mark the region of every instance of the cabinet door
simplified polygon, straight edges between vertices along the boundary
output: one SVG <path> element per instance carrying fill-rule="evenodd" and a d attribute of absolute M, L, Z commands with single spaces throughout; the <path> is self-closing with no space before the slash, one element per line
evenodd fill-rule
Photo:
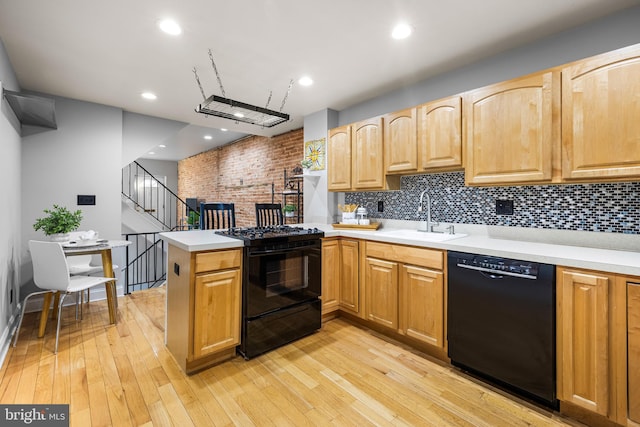
<path fill-rule="evenodd" d="M 627 340 L 628 358 L 627 366 L 628 372 L 628 418 L 637 423 L 640 423 L 640 283 L 628 283 L 627 288 L 627 316 L 628 336 Z"/>
<path fill-rule="evenodd" d="M 437 169 L 457 169 L 462 168 L 462 142 L 461 138 L 462 126 L 462 96 L 455 96 L 421 105 L 418 110 L 418 143 L 420 159 L 420 169 L 424 170 Z"/>
<path fill-rule="evenodd" d="M 365 266 L 366 317 L 367 319 L 392 329 L 398 329 L 398 264 L 395 262 L 391 262 L 368 257 L 367 256 Z"/>
<path fill-rule="evenodd" d="M 401 294 L 400 323 L 401 330 L 408 336 L 419 340 L 436 347 L 444 349 L 444 286 L 443 273 L 419 267 L 403 265 L 400 283 Z"/>
<path fill-rule="evenodd" d="M 368 120 L 362 121 L 352 125 L 353 151 L 352 166 L 353 176 L 353 180 L 352 184 L 354 189 L 384 189 L 383 139 L 382 130 L 382 118 L 376 118 Z"/>
<path fill-rule="evenodd" d="M 577 62 L 562 70 L 562 179 L 627 178 L 640 176 L 640 101 L 640 46 L 636 45 Z"/>
<path fill-rule="evenodd" d="M 327 149 L 327 167 L 328 191 L 343 191 L 351 189 L 352 157 L 351 126 L 344 126 L 329 130 L 329 137 Z"/>
<path fill-rule="evenodd" d="M 538 182 L 549 182 L 552 177 L 552 150 L 554 144 L 559 144 L 560 128 L 559 112 L 560 88 L 559 72 L 551 71 L 515 79 L 465 93 L 464 98 L 464 115 L 467 155 L 465 162 L 465 176 L 467 184 L 488 184 Z"/>
<path fill-rule="evenodd" d="M 197 358 L 235 346 L 240 343 L 240 302 L 241 288 L 240 269 L 233 269 L 207 274 L 197 275 L 195 279 L 194 306 L 194 328 L 193 335 L 194 357 Z"/>
<path fill-rule="evenodd" d="M 341 277 L 340 258 L 340 240 L 325 240 L 322 244 L 322 314 L 326 314 L 337 310 L 339 302 L 340 281 Z"/>
<path fill-rule="evenodd" d="M 416 126 L 416 108 L 412 108 L 401 111 L 388 114 L 383 117 L 384 135 L 384 151 L 385 169 L 387 173 L 399 173 L 417 171 L 418 163 L 418 156 Z"/>
<path fill-rule="evenodd" d="M 349 240 L 340 240 L 341 250 L 341 260 L 340 267 L 341 271 L 340 290 L 339 296 L 340 300 L 340 309 L 352 312 L 354 314 L 359 314 L 360 309 L 359 298 L 359 249 L 357 241 Z M 335 266 L 331 268 L 335 269 Z"/>
<path fill-rule="evenodd" d="M 588 272 L 566 270 L 558 268 L 558 293 L 557 297 L 559 322 L 557 326 L 558 340 L 558 396 L 560 400 L 569 402 L 607 417 L 609 407 L 608 338 L 609 334 L 608 315 L 608 289 L 614 282 L 609 276 Z"/>

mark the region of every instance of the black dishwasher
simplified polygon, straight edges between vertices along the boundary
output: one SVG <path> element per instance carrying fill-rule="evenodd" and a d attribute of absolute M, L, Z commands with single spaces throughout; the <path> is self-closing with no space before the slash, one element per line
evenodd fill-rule
<path fill-rule="evenodd" d="M 448 252 L 448 354 L 453 365 L 485 379 L 505 389 L 555 409 L 559 406 L 556 398 L 555 293 L 555 269 L 553 265 L 457 252 Z"/>

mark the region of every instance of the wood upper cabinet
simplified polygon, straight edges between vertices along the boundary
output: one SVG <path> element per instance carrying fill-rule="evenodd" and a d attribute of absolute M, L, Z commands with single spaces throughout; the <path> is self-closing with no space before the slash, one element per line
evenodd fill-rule
<path fill-rule="evenodd" d="M 628 395 L 627 400 L 628 408 L 628 418 L 636 423 L 640 423 L 640 281 L 638 282 L 627 282 L 627 367 Z"/>
<path fill-rule="evenodd" d="M 341 270 L 340 239 L 328 240 L 324 239 L 322 243 L 322 315 L 327 314 L 337 310 L 338 308 L 340 296 Z"/>
<path fill-rule="evenodd" d="M 400 307 L 400 330 L 408 336 L 441 349 L 445 349 L 444 330 L 444 274 L 441 272 L 409 265 L 403 265 L 401 270 L 400 287 L 401 302 Z"/>
<path fill-rule="evenodd" d="M 349 312 L 353 314 L 360 315 L 360 303 L 359 264 L 359 242 L 354 240 L 342 239 L 340 241 L 341 260 L 339 264 L 341 273 L 340 283 L 339 302 L 340 309 Z M 335 265 L 331 268 L 335 269 Z"/>
<path fill-rule="evenodd" d="M 628 179 L 640 177 L 640 44 L 572 63 L 562 70 L 562 176 L 564 180 L 584 179 L 588 180 L 624 178 Z"/>
<path fill-rule="evenodd" d="M 398 272 L 399 270 L 397 262 L 381 260 L 367 256 L 365 263 L 365 287 L 366 297 L 365 301 L 366 309 L 366 319 L 395 330 L 398 328 L 398 285 L 399 281 Z"/>
<path fill-rule="evenodd" d="M 466 184 L 493 184 L 550 182 L 553 174 L 553 146 L 559 146 L 560 130 L 560 73 L 556 71 L 547 71 L 496 84 L 468 92 L 464 94 L 463 122 L 466 148 L 465 171 Z"/>
<path fill-rule="evenodd" d="M 383 135 L 382 118 L 379 117 L 352 124 L 352 185 L 353 189 L 358 190 L 384 189 L 385 185 L 383 144 Z"/>
<path fill-rule="evenodd" d="M 427 103 L 418 107 L 418 139 L 419 169 L 425 171 L 435 169 L 461 169 L 463 165 L 462 160 L 462 96 L 455 96 Z"/>
<path fill-rule="evenodd" d="M 412 108 L 388 114 L 383 116 L 384 136 L 384 153 L 385 169 L 386 173 L 397 173 L 416 172 L 418 168 L 417 128 L 416 124 L 417 112 L 417 108 Z"/>
<path fill-rule="evenodd" d="M 195 279 L 194 298 L 194 306 L 193 352 L 195 359 L 238 345 L 240 341 L 240 321 L 241 275 L 239 269 L 234 269 L 197 275 Z"/>
<path fill-rule="evenodd" d="M 609 290 L 615 282 L 613 276 L 594 272 L 575 270 L 558 267 L 557 274 L 557 292 L 558 320 L 557 328 L 558 342 L 558 398 L 607 417 L 610 409 L 609 340 Z"/>
<path fill-rule="evenodd" d="M 351 180 L 352 170 L 352 149 L 351 126 L 347 125 L 329 130 L 328 144 L 327 149 L 327 167 L 328 191 L 346 191 L 351 189 L 352 184 Z"/>

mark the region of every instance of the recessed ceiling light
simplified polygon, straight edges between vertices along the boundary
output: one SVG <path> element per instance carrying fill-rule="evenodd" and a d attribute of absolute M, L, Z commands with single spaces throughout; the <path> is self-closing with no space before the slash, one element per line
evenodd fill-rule
<path fill-rule="evenodd" d="M 235 117 L 242 118 L 244 117 L 244 114 L 240 112 L 236 112 L 233 114 Z"/>
<path fill-rule="evenodd" d="M 308 76 L 302 76 L 298 81 L 298 83 L 302 86 L 309 86 L 313 84 L 313 80 Z"/>
<path fill-rule="evenodd" d="M 226 128 L 223 128 L 219 129 L 223 132 L 225 132 L 229 130 Z"/>
<path fill-rule="evenodd" d="M 153 93 L 149 92 L 145 92 L 140 95 L 145 99 L 150 100 L 156 100 L 157 98 L 157 96 Z"/>
<path fill-rule="evenodd" d="M 205 135 L 204 138 L 206 140 L 211 140 L 212 138 L 212 136 L 210 135 Z"/>
<path fill-rule="evenodd" d="M 165 19 L 158 22 L 158 24 L 159 28 L 164 32 L 171 35 L 177 35 L 181 34 L 182 30 L 180 26 L 174 21 L 170 19 Z"/>
<path fill-rule="evenodd" d="M 161 145 L 160 143 L 159 148 L 166 148 L 166 145 L 162 144 Z"/>
<path fill-rule="evenodd" d="M 148 154 L 153 155 L 156 153 L 152 151 L 151 151 L 149 152 L 148 153 Z"/>
<path fill-rule="evenodd" d="M 392 31 L 392 37 L 395 39 L 404 39 L 410 36 L 413 30 L 413 28 L 408 24 L 404 23 L 400 23 L 395 26 Z"/>

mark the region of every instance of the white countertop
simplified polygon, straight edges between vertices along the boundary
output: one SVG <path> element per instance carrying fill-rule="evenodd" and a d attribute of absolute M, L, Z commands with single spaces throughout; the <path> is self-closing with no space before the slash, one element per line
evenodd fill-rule
<path fill-rule="evenodd" d="M 329 224 L 305 223 L 298 226 L 315 227 L 325 232 L 325 237 L 346 237 L 392 243 L 504 257 L 571 267 L 582 268 L 629 275 L 640 276 L 640 236 L 638 236 L 638 251 L 604 249 L 580 246 L 534 242 L 509 239 L 496 238 L 485 235 L 470 235 L 442 242 L 433 242 L 389 235 L 390 228 L 386 227 L 378 231 L 335 229 Z M 217 235 L 211 230 L 194 230 L 190 231 L 160 233 L 160 236 L 169 243 L 188 251 L 198 251 L 242 247 L 243 241 Z"/>
<path fill-rule="evenodd" d="M 216 234 L 214 230 L 190 230 L 188 231 L 180 231 L 160 233 L 160 237 L 169 244 L 190 252 L 234 248 L 241 248 L 245 246 L 242 240 L 226 237 Z"/>

